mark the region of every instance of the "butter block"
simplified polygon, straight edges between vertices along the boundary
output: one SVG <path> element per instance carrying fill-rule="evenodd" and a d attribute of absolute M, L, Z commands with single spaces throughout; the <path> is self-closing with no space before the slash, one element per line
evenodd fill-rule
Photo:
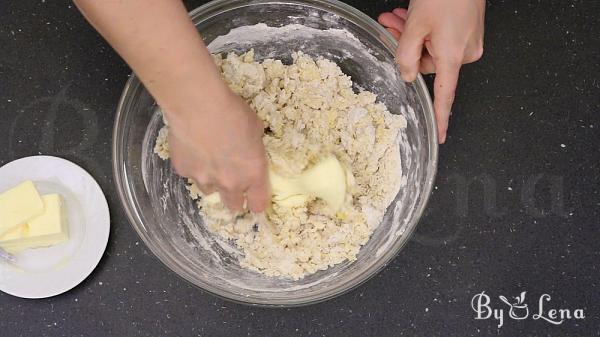
<path fill-rule="evenodd" d="M 12 230 L 0 236 L 0 247 L 9 252 L 15 253 L 26 249 L 51 246 L 67 241 L 69 237 L 67 224 L 63 216 L 64 215 L 61 196 L 57 194 L 49 194 L 41 197 L 44 205 L 44 211 L 40 216 L 36 217 L 25 224 L 18 226 Z"/>
<path fill-rule="evenodd" d="M 15 240 L 28 236 L 29 228 L 27 223 L 24 223 L 13 228 L 4 233 L 0 238 L 0 242 L 7 241 Z"/>
<path fill-rule="evenodd" d="M 15 187 L 1 194 L 0 195 L 0 235 L 24 223 L 37 216 L 41 215 L 44 211 L 44 204 L 32 181 L 25 181 Z"/>
<path fill-rule="evenodd" d="M 346 174 L 344 169 L 338 160 L 333 156 L 329 156 L 302 173 L 294 177 L 282 177 L 270 168 L 269 175 L 271 184 L 272 196 L 273 201 L 278 204 L 285 207 L 294 207 L 299 206 L 305 203 L 312 197 L 320 198 L 326 202 L 332 209 L 336 211 L 340 209 L 344 202 L 347 188 L 346 183 Z"/>
<path fill-rule="evenodd" d="M 335 211 L 339 210 L 343 205 L 346 197 L 347 189 L 347 175 L 345 169 L 335 156 L 330 155 L 302 173 L 291 177 L 286 177 L 279 174 L 269 167 L 269 177 L 273 203 L 288 208 L 303 206 L 312 198 L 319 198 L 326 202 L 329 207 Z M 218 191 L 203 197 L 204 202 L 208 205 L 214 205 L 220 203 L 221 199 Z"/>

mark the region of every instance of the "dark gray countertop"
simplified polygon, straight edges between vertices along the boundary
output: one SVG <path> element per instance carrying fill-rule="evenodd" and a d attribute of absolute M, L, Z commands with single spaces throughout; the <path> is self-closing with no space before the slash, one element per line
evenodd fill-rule
<path fill-rule="evenodd" d="M 43 154 L 62 156 L 84 166 L 97 179 L 106 194 L 112 214 L 111 237 L 105 256 L 94 273 L 74 290 L 54 298 L 31 301 L 0 294 L 0 336 L 403 336 L 600 336 L 600 1 L 489 1 L 487 14 L 486 51 L 483 60 L 463 68 L 447 144 L 441 147 L 439 171 L 434 194 L 413 240 L 383 272 L 351 293 L 325 303 L 302 308 L 278 310 L 249 307 L 224 301 L 193 287 L 166 269 L 145 247 L 127 221 L 116 194 L 111 171 L 110 147 L 113 117 L 120 94 L 130 70 L 86 22 L 70 2 L 53 0 L 1 1 L 0 7 L 0 165 L 28 155 Z M 527 290 L 526 301 L 532 314 L 538 312 L 538 300 L 544 292 L 551 296 L 544 308 L 584 309 L 585 318 L 554 325 L 540 319 L 513 320 L 508 317 L 508 306 L 498 300 L 499 294 L 511 298 Z M 505 310 L 504 326 L 498 330 L 495 320 L 476 320 L 470 299 L 483 291 L 491 296 L 493 307 Z M 397 1 L 346 1 L 374 17 L 381 11 L 393 8 Z M 189 9 L 203 2 L 189 1 Z"/>

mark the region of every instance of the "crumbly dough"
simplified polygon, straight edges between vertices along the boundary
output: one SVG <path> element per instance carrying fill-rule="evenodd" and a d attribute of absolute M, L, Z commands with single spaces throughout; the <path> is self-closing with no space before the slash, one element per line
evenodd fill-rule
<path fill-rule="evenodd" d="M 365 244 L 400 188 L 401 171 L 398 140 L 399 132 L 407 125 L 404 116 L 390 114 L 384 104 L 376 101 L 376 95 L 368 91 L 354 92 L 351 79 L 333 62 L 322 58 L 314 59 L 299 52 L 293 54 L 293 64 L 285 65 L 279 60 L 267 59 L 261 63 L 254 61 L 254 53 L 252 49 L 241 55 L 231 53 L 224 57 L 215 54 L 214 60 L 230 88 L 246 100 L 266 126 L 263 138 L 272 170 L 284 176 L 298 175 L 327 156 L 334 155 L 346 170 L 347 193 L 343 206 L 336 212 L 320 199 L 314 198 L 292 208 L 273 203 L 264 214 L 254 215 L 250 213 L 234 214 L 228 211 L 218 199 L 204 197 L 193 181 L 189 181 L 188 189 L 192 198 L 196 199 L 201 214 L 210 231 L 235 242 L 244 254 L 241 265 L 270 276 L 298 279 L 347 260 L 355 260 L 361 246 Z M 168 125 L 160 131 L 154 151 L 163 159 L 169 158 L 169 149 L 167 141 Z"/>

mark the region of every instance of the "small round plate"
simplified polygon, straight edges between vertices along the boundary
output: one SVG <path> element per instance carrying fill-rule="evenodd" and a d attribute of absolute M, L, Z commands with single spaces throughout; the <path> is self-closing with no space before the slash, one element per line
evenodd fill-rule
<path fill-rule="evenodd" d="M 17 264 L 11 265 L 0 261 L 0 290 L 11 295 L 24 298 L 46 298 L 66 292 L 79 284 L 94 270 L 104 253 L 109 238 L 110 220 L 108 205 L 102 190 L 93 177 L 76 164 L 61 158 L 46 156 L 31 156 L 13 161 L 0 168 L 0 192 L 10 189 L 25 180 L 33 181 L 40 194 L 59 193 L 63 198 L 66 211 L 66 219 L 69 229 L 69 241 L 52 247 L 31 249 L 15 254 Z"/>

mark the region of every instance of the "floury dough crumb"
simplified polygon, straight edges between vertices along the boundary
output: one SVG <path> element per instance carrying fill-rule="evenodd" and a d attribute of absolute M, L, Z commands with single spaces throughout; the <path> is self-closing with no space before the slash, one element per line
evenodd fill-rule
<path fill-rule="evenodd" d="M 345 202 L 341 209 L 334 211 L 321 200 L 314 198 L 299 206 L 288 208 L 274 203 L 263 215 L 231 214 L 218 199 L 203 196 L 193 181 L 189 181 L 188 189 L 192 198 L 196 199 L 201 214 L 210 231 L 235 242 L 244 253 L 243 266 L 271 276 L 298 279 L 347 260 L 355 260 L 361 246 L 366 243 L 400 188 L 401 171 L 398 136 L 401 129 L 406 127 L 404 116 L 391 114 L 383 104 L 376 101 L 376 95 L 367 91 L 353 93 L 351 79 L 333 62 L 320 58 L 316 60 L 299 52 L 293 54 L 293 64 L 285 65 L 279 60 L 268 59 L 260 63 L 254 61 L 254 54 L 251 50 L 241 55 L 229 54 L 224 58 L 217 54 L 214 59 L 229 87 L 237 94 L 244 98 L 263 121 L 267 131 L 263 138 L 272 169 L 282 175 L 297 175 L 327 156 L 335 155 L 346 170 L 348 187 Z M 163 159 L 169 158 L 168 125 L 159 132 L 154 151 Z"/>
<path fill-rule="evenodd" d="M 168 131 L 168 127 L 164 126 L 166 127 L 164 127 L 160 129 L 157 137 L 155 146 L 154 151 L 161 159 L 165 160 L 169 158 L 169 154 Z"/>

